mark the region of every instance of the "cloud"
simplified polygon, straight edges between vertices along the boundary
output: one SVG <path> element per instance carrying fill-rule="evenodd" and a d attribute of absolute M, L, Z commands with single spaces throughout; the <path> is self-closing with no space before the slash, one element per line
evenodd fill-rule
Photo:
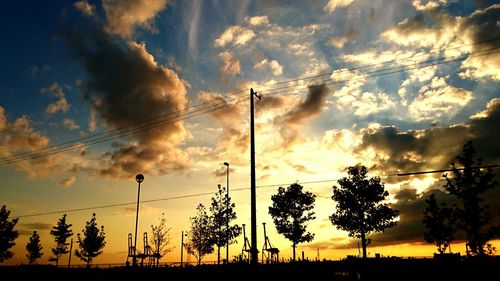
<path fill-rule="evenodd" d="M 22 224 L 19 224 L 19 226 L 29 230 L 47 230 L 52 228 L 52 224 L 46 223 L 26 223 Z"/>
<path fill-rule="evenodd" d="M 233 54 L 227 51 L 220 53 L 219 56 L 222 60 L 223 64 L 219 70 L 222 77 L 226 77 L 224 76 L 227 75 L 234 77 L 235 75 L 240 73 L 241 71 L 240 61 L 238 59 L 234 58 Z"/>
<path fill-rule="evenodd" d="M 432 0 L 428 1 L 426 4 L 422 4 L 421 0 L 414 0 L 412 3 L 412 4 L 416 9 L 418 11 L 423 11 L 436 9 L 442 5 L 446 4 L 448 0 L 440 0 L 436 1 Z"/>
<path fill-rule="evenodd" d="M 69 118 L 64 118 L 63 121 L 63 125 L 67 128 L 71 130 L 75 130 L 80 129 L 80 126 L 77 124 L 76 124 L 74 120 Z"/>
<path fill-rule="evenodd" d="M 283 141 L 282 145 L 279 146 L 283 148 L 288 148 L 299 141 L 299 129 L 304 123 L 320 115 L 327 97 L 329 93 L 329 89 L 323 85 L 316 86 L 308 86 L 308 93 L 305 99 L 296 104 L 295 107 L 290 110 L 283 115 L 279 116 L 275 119 L 275 123 L 279 128 Z"/>
<path fill-rule="evenodd" d="M 245 19 L 250 25 L 254 26 L 265 25 L 269 23 L 268 17 L 266 16 L 255 16 L 253 17 L 246 17 Z"/>
<path fill-rule="evenodd" d="M 279 62 L 275 60 L 271 60 L 265 59 L 258 63 L 252 68 L 257 69 L 267 68 L 271 70 L 274 76 L 279 76 L 283 74 L 283 66 L 279 64 Z"/>
<path fill-rule="evenodd" d="M 132 35 L 136 26 L 141 27 L 149 31 L 155 31 L 153 24 L 154 19 L 158 13 L 165 9 L 170 0 L 103 0 L 103 7 L 107 18 L 106 31 L 112 34 L 119 35 L 123 37 L 130 38 Z"/>
<path fill-rule="evenodd" d="M 74 176 L 70 176 L 68 177 L 67 177 L 63 179 L 59 182 L 59 186 L 60 185 L 66 188 L 71 187 L 76 181 L 76 177 Z"/>
<path fill-rule="evenodd" d="M 188 49 L 191 55 L 197 55 L 198 51 L 198 33 L 200 17 L 200 14 L 202 10 L 202 0 L 193 0 L 190 6 L 191 7 L 188 17 L 185 18 L 187 24 L 188 36 Z"/>
<path fill-rule="evenodd" d="M 87 0 L 79 0 L 73 4 L 73 7 L 78 10 L 83 14 L 90 17 L 94 17 L 95 15 L 95 9 L 96 11 L 95 5 L 90 4 Z"/>
<path fill-rule="evenodd" d="M 119 128 L 154 118 L 159 122 L 158 116 L 164 116 L 184 110 L 187 102 L 185 82 L 173 71 L 157 63 L 154 58 L 146 49 L 145 45 L 129 41 L 125 48 L 114 40 L 107 34 L 98 30 L 77 28 L 66 32 L 67 42 L 75 57 L 81 64 L 90 80 L 82 83 L 81 89 L 85 94 L 85 99 L 91 102 L 95 113 L 106 125 L 110 129 Z M 181 121 L 172 120 L 162 123 L 161 127 L 141 130 L 130 136 L 128 143 L 120 142 L 113 144 L 114 150 L 101 156 L 102 165 L 99 174 L 106 176 L 123 177 L 135 175 L 137 172 L 159 174 L 163 174 L 186 168 L 186 155 L 177 148 L 189 135 Z"/>
<path fill-rule="evenodd" d="M 281 96 L 269 96 L 263 95 L 258 103 L 255 104 L 255 107 L 256 113 L 267 111 L 271 109 L 276 109 L 281 108 L 284 106 L 288 104 L 288 103 L 285 97 Z"/>
<path fill-rule="evenodd" d="M 218 146 L 228 149 L 233 149 L 239 153 L 246 151 L 248 145 L 249 137 L 247 129 L 242 128 L 242 110 L 238 103 L 228 103 L 219 93 L 211 92 L 200 92 L 200 102 L 213 102 L 219 105 L 224 105 L 224 107 L 218 110 L 211 112 L 210 115 L 218 121 L 223 126 L 223 132 L 219 139 Z"/>
<path fill-rule="evenodd" d="M 500 31 L 498 19 L 498 15 L 500 12 L 500 3 L 489 7 L 483 10 L 476 11 L 469 16 L 464 18 L 460 27 L 460 33 L 465 37 L 464 41 L 469 43 L 486 41 L 492 39 L 496 39 L 500 37 Z M 462 73 L 462 77 L 477 79 L 490 77 L 496 80 L 500 80 L 500 53 L 496 52 L 488 55 L 474 56 L 470 56 L 462 63 L 462 67 L 467 69 Z M 472 51 L 481 51 L 494 48 L 498 48 L 498 39 L 471 46 Z M 479 54 L 486 54 L 489 52 L 483 52 Z"/>
<path fill-rule="evenodd" d="M 358 36 L 359 36 L 359 31 L 358 31 L 351 26 L 350 26 L 343 36 L 334 37 L 330 39 L 328 43 L 332 46 L 338 49 L 340 49 L 350 40 Z"/>
<path fill-rule="evenodd" d="M 41 149 L 47 146 L 49 142 L 48 138 L 35 130 L 31 125 L 30 119 L 26 116 L 18 117 L 13 123 L 9 123 L 5 115 L 4 109 L 0 105 L 0 145 L 5 149 L 10 152 Z"/>
<path fill-rule="evenodd" d="M 449 118 L 453 117 L 461 108 L 468 104 L 473 97 L 472 93 L 466 90 L 460 88 L 456 88 L 448 85 L 443 77 L 434 77 L 430 83 L 422 87 L 419 92 L 417 97 L 413 99 L 409 106 L 409 111 L 412 116 L 413 120 L 419 121 L 424 120 L 435 120 L 445 116 Z"/>
<path fill-rule="evenodd" d="M 45 111 L 46 115 L 51 115 L 59 111 L 66 112 L 68 111 L 70 106 L 65 97 L 65 95 L 63 91 L 61 86 L 57 83 L 54 83 L 49 86 L 41 89 L 42 94 L 43 93 L 51 93 L 57 97 L 59 97 L 57 101 L 48 105 Z"/>
<path fill-rule="evenodd" d="M 350 5 L 354 0 L 329 0 L 327 4 L 324 9 L 326 11 L 330 14 L 331 14 L 338 8 L 344 8 Z"/>
<path fill-rule="evenodd" d="M 227 45 L 238 46 L 243 46 L 255 37 L 255 33 L 251 30 L 245 27 L 240 26 L 236 25 L 228 28 L 214 41 L 214 47 L 223 47 Z"/>
<path fill-rule="evenodd" d="M 500 137 L 500 99 L 496 98 L 488 103 L 485 110 L 480 112 L 469 118 L 467 122 L 445 127 L 437 127 L 425 130 L 415 130 L 403 131 L 393 126 L 374 126 L 370 128 L 361 130 L 362 136 L 362 143 L 355 149 L 356 153 L 374 151 L 370 158 L 378 164 L 371 169 L 381 174 L 400 172 L 406 172 L 448 168 L 450 163 L 458 153 L 459 154 L 465 142 L 472 140 L 479 156 L 487 164 L 500 162 L 500 148 L 495 144 Z M 401 181 L 401 179 L 391 178 L 396 181 Z"/>

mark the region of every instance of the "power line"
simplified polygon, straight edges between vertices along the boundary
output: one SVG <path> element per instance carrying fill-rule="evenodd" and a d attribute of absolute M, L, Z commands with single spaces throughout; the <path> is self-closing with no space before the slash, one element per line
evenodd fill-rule
<path fill-rule="evenodd" d="M 63 152 L 79 149 L 88 146 L 104 142 L 162 126 L 166 124 L 183 120 L 218 110 L 230 105 L 229 102 L 241 99 L 238 95 L 243 93 L 244 90 L 232 94 L 236 96 L 228 100 L 219 101 L 219 103 L 214 104 L 210 104 L 212 101 L 196 105 L 182 111 L 188 111 L 197 107 L 201 107 L 200 109 L 196 109 L 186 113 L 179 112 L 172 112 L 159 116 L 154 117 L 131 125 L 125 126 L 104 132 L 54 145 L 35 151 L 26 152 L 7 157 L 0 158 L 0 166 L 35 158 L 44 157 Z M 353 75 L 344 80 L 328 82 L 330 79 L 322 81 L 324 85 L 338 84 L 362 79 L 391 74 L 408 70 L 414 69 L 462 60 L 468 57 L 474 57 L 492 54 L 497 52 L 486 53 L 474 56 L 470 56 L 478 53 L 490 51 L 500 48 L 499 46 L 492 48 L 471 52 L 457 56 L 451 60 L 447 60 L 451 57 L 443 57 L 421 62 L 367 72 Z M 281 94 L 290 91 L 283 91 L 271 92 L 277 90 L 295 88 L 294 91 L 307 88 L 310 85 L 302 85 L 300 86 L 288 86 L 268 89 L 267 95 Z M 160 120 L 148 125 L 148 122 L 173 114 L 177 115 L 169 119 Z M 85 139 L 90 139 L 87 143 L 69 146 Z M 476 44 L 498 40 L 499 38 L 477 42 Z M 283 81 L 275 84 L 279 84 L 291 81 L 297 81 L 297 79 L 287 81 Z M 196 112 L 201 112 L 190 116 L 186 116 Z M 315 78 L 321 75 L 316 75 L 311 77 Z M 360 75 L 373 74 L 368 76 L 362 76 Z M 129 131 L 122 131 L 127 128 Z M 361 76 L 356 79 L 351 78 Z M 388 61 L 393 62 L 398 60 Z M 358 69 L 364 67 L 357 67 Z M 385 62 L 380 64 L 389 63 Z M 410 68 L 406 67 L 414 66 Z M 97 139 L 91 139 L 98 137 Z M 366 67 L 374 66 L 372 65 Z"/>

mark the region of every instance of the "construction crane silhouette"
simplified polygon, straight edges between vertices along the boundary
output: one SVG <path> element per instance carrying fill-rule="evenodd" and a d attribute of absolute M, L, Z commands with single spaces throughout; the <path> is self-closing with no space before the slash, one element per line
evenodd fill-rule
<path fill-rule="evenodd" d="M 264 237 L 264 244 L 262 250 L 262 262 L 267 264 L 272 263 L 278 263 L 279 261 L 279 249 L 272 246 L 272 245 L 269 238 L 266 233 L 266 223 L 263 223 Z"/>
<path fill-rule="evenodd" d="M 251 251 L 251 246 L 247 236 L 246 237 L 245 224 L 242 224 L 244 240 L 242 251 L 240 259 L 241 263 L 242 262 L 248 263 Z"/>
<path fill-rule="evenodd" d="M 151 247 L 148 242 L 148 237 L 147 232 L 143 232 L 143 252 L 135 254 L 136 252 L 134 247 L 132 243 L 132 235 L 130 232 L 128 235 L 128 253 L 126 265 L 130 265 L 130 259 L 134 260 L 134 256 L 140 260 L 140 267 L 149 267 L 158 266 L 159 263 L 160 253 L 154 253 Z"/>

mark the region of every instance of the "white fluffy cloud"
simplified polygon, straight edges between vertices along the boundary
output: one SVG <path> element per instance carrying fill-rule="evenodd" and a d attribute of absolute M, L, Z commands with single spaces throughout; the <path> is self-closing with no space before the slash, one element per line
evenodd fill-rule
<path fill-rule="evenodd" d="M 327 4 L 324 9 L 326 11 L 331 14 L 332 13 L 338 8 L 344 8 L 350 5 L 351 5 L 354 0 L 329 0 L 327 3 Z"/>
<path fill-rule="evenodd" d="M 213 42 L 216 47 L 223 47 L 227 45 L 238 46 L 243 46 L 255 37 L 255 33 L 251 30 L 245 27 L 240 26 L 236 25 L 228 28 Z"/>
<path fill-rule="evenodd" d="M 246 17 L 245 19 L 249 24 L 253 26 L 257 26 L 267 24 L 269 23 L 268 17 L 266 16 L 256 16 L 252 17 Z"/>
<path fill-rule="evenodd" d="M 258 69 L 267 68 L 271 70 L 274 76 L 278 76 L 283 74 L 283 69 L 282 65 L 280 65 L 278 61 L 274 60 L 265 59 L 254 65 L 254 69 Z"/>
<path fill-rule="evenodd" d="M 227 75 L 233 76 L 234 77 L 235 75 L 240 73 L 241 71 L 240 61 L 238 59 L 234 58 L 233 54 L 227 51 L 220 53 L 219 56 L 222 60 L 223 64 L 220 69 L 220 73 L 222 76 Z"/>
<path fill-rule="evenodd" d="M 169 0 L 103 0 L 103 7 L 106 14 L 107 21 L 106 28 L 107 31 L 112 34 L 116 34 L 125 37 L 131 37 L 136 26 L 138 26 L 154 32 L 153 21 L 156 15 L 163 10 L 169 2 Z"/>

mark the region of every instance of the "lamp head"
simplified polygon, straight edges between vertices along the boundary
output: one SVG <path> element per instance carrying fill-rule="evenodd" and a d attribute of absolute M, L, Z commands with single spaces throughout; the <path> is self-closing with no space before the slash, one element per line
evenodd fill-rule
<path fill-rule="evenodd" d="M 228 162 L 224 162 L 223 164 L 228 167 L 229 167 L 229 163 Z"/>
<path fill-rule="evenodd" d="M 144 176 L 141 174 L 137 174 L 135 179 L 136 179 L 137 182 L 140 183 L 144 181 Z"/>

